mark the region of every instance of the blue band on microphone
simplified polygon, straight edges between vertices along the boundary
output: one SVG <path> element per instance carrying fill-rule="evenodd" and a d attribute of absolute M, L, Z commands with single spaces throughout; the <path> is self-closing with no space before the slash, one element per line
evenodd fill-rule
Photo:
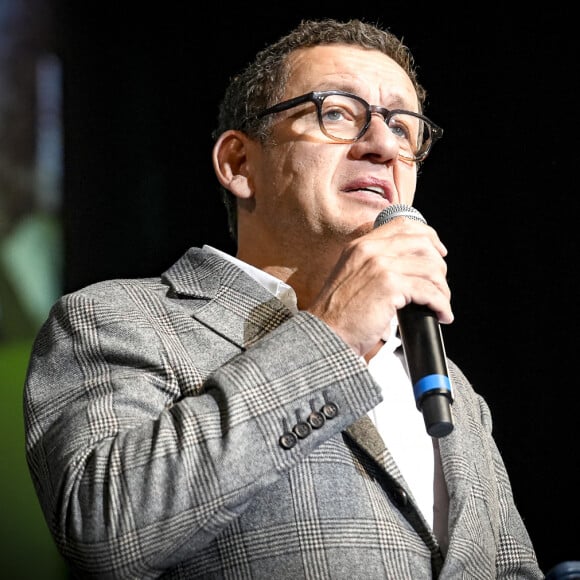
<path fill-rule="evenodd" d="M 443 389 L 448 391 L 451 395 L 451 385 L 449 377 L 445 375 L 436 374 L 432 374 L 424 377 L 415 383 L 413 387 L 415 399 L 416 401 L 420 401 L 423 396 L 430 391 Z"/>

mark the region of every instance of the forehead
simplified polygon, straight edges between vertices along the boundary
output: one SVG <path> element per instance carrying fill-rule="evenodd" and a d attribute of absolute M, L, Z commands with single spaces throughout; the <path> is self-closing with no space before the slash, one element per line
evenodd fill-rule
<path fill-rule="evenodd" d="M 339 89 L 353 92 L 375 104 L 391 104 L 394 100 L 412 109 L 417 109 L 417 95 L 411 80 L 402 67 L 385 54 L 377 50 L 360 48 L 351 45 L 333 44 L 298 49 L 290 56 L 288 61 L 290 74 L 286 88 L 286 99 L 314 90 Z"/>

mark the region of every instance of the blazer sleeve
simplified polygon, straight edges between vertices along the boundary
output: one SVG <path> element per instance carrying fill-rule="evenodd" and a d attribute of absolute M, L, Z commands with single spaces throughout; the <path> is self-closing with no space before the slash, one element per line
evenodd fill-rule
<path fill-rule="evenodd" d="M 45 518 L 61 554 L 86 578 L 152 578 L 207 545 L 244 510 L 252 498 L 322 443 L 342 431 L 380 402 L 380 391 L 361 360 L 321 320 L 303 312 L 281 323 L 249 348 L 239 348 L 221 334 L 198 326 L 172 306 L 165 308 L 120 291 L 115 283 L 104 283 L 63 297 L 57 302 L 35 341 L 24 391 L 24 404 L 27 460 Z M 303 437 L 295 437 L 296 427 L 318 417 L 323 422 Z"/>

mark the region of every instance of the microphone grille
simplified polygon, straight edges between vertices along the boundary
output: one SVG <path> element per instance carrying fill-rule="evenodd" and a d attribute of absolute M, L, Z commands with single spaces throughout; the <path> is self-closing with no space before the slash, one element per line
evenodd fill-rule
<path fill-rule="evenodd" d="M 375 228 L 387 223 L 393 219 L 401 216 L 421 222 L 425 224 L 427 223 L 425 219 L 421 213 L 413 207 L 403 204 L 393 204 L 381 211 L 377 217 L 374 223 Z"/>

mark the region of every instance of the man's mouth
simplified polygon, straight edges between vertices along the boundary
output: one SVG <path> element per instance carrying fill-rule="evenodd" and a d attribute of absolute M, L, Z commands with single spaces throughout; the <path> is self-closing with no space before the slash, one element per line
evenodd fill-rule
<path fill-rule="evenodd" d="M 383 188 L 376 186 L 368 186 L 366 187 L 354 188 L 346 191 L 348 192 L 363 191 L 367 191 L 378 195 L 385 199 L 387 199 L 387 197 Z"/>

